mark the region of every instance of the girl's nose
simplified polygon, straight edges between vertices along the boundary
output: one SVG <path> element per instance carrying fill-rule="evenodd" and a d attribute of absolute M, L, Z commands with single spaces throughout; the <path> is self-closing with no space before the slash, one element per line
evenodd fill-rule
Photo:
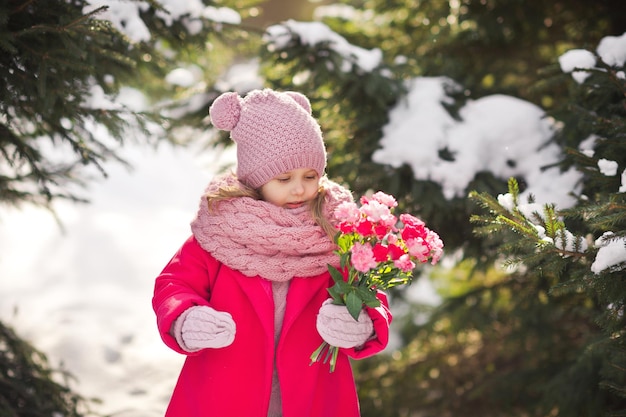
<path fill-rule="evenodd" d="M 292 190 L 294 194 L 298 195 L 303 193 L 304 191 L 304 186 L 301 181 L 296 181 L 294 184 L 293 190 Z"/>

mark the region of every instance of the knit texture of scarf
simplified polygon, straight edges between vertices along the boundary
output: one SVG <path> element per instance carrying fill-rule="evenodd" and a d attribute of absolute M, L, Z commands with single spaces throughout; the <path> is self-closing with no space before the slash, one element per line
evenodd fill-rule
<path fill-rule="evenodd" d="M 221 201 L 209 212 L 207 201 L 203 196 L 197 215 L 191 224 L 192 233 L 202 248 L 208 252 L 216 259 L 229 267 L 251 277 L 258 275 L 271 281 L 287 281 L 294 277 L 309 277 L 321 274 L 327 270 L 327 264 L 338 266 L 338 257 L 334 252 L 336 246 L 332 240 L 314 220 L 307 206 L 296 209 L 286 209 L 261 200 L 245 197 L 239 197 Z M 334 210 L 341 202 L 353 200 L 349 190 L 323 177 L 321 184 L 326 191 L 324 210 L 325 216 L 330 219 Z M 207 192 L 215 191 L 223 186 L 237 184 L 236 178 L 231 175 L 216 177 L 207 188 Z"/>

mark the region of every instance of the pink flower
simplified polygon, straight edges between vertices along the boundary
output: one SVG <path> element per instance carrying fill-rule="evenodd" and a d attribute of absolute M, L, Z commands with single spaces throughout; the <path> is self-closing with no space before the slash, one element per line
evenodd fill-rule
<path fill-rule="evenodd" d="M 394 265 L 398 268 L 402 270 L 403 272 L 407 272 L 412 271 L 415 267 L 415 263 L 411 261 L 410 257 L 408 254 L 404 254 L 398 259 L 394 261 Z"/>
<path fill-rule="evenodd" d="M 347 269 L 346 274 L 329 264 L 329 270 L 336 283 L 328 292 L 336 302 L 345 305 L 352 317 L 357 318 L 364 303 L 367 305 L 377 293 L 399 285 L 410 283 L 417 263 L 426 263 L 429 259 L 434 266 L 443 254 L 443 243 L 437 234 L 429 230 L 423 221 L 407 213 L 401 214 L 399 218 L 393 214 L 393 209 L 397 206 L 397 202 L 393 196 L 377 191 L 370 197 L 360 197 L 360 208 L 354 202 L 344 203 L 337 206 L 335 214 L 340 233 L 335 238 L 338 248 L 336 252 L 342 259 L 341 265 Z M 329 345 L 324 341 L 310 357 L 312 362 L 326 361 L 329 357 L 331 372 L 335 369 L 339 348 Z"/>
<path fill-rule="evenodd" d="M 368 220 L 375 222 L 379 222 L 383 219 L 388 219 L 392 216 L 389 207 L 386 206 L 375 200 L 371 200 L 366 204 L 363 205 L 360 210 L 366 216 Z"/>
<path fill-rule="evenodd" d="M 407 213 L 404 213 L 400 215 L 400 221 L 406 226 L 411 226 L 415 228 L 420 228 L 426 225 L 423 221 L 412 215 Z"/>
<path fill-rule="evenodd" d="M 434 265 L 438 262 L 443 254 L 443 249 L 441 248 L 436 248 L 438 249 L 434 249 L 431 254 L 431 264 Z"/>
<path fill-rule="evenodd" d="M 408 251 L 411 256 L 416 258 L 418 261 L 423 263 L 427 261 L 430 250 L 430 248 L 423 239 L 418 237 L 419 238 L 413 238 L 406 240 L 406 243 Z"/>
<path fill-rule="evenodd" d="M 390 208 L 393 208 L 397 206 L 397 202 L 395 198 L 392 196 L 379 191 L 380 192 L 377 192 L 372 195 L 372 199 L 379 202 L 380 203 L 385 205 Z"/>
<path fill-rule="evenodd" d="M 335 209 L 334 214 L 336 218 L 343 222 L 352 223 L 357 222 L 360 216 L 360 212 L 358 206 L 353 202 L 341 202 Z"/>
<path fill-rule="evenodd" d="M 426 240 L 431 248 L 430 252 L 432 259 L 430 264 L 434 265 L 438 262 L 441 257 L 443 253 L 443 243 L 438 234 L 434 232 L 429 230 Z"/>
<path fill-rule="evenodd" d="M 365 245 L 358 242 L 355 242 L 353 247 L 350 250 L 352 254 L 351 257 L 352 266 L 358 271 L 363 273 L 367 272 L 371 269 L 375 268 L 377 265 L 371 245 L 365 244 Z"/>

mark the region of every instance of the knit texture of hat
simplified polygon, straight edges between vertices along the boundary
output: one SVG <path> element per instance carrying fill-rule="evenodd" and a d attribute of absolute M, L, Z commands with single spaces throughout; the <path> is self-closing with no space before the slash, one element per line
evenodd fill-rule
<path fill-rule="evenodd" d="M 299 168 L 311 168 L 323 177 L 326 164 L 326 152 L 319 123 L 313 118 L 309 100 L 299 92 L 279 92 L 269 89 L 251 91 L 244 99 L 234 92 L 224 93 L 215 100 L 209 110 L 212 123 L 218 129 L 231 132 L 230 136 L 237 145 L 237 176 L 241 182 L 255 189 L 260 187 L 279 174 Z"/>

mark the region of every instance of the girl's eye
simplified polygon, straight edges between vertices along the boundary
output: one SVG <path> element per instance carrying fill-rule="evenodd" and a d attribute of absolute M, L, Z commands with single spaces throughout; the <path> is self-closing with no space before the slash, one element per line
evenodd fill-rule
<path fill-rule="evenodd" d="M 276 179 L 280 182 L 288 182 L 289 180 L 289 178 L 278 178 Z"/>

